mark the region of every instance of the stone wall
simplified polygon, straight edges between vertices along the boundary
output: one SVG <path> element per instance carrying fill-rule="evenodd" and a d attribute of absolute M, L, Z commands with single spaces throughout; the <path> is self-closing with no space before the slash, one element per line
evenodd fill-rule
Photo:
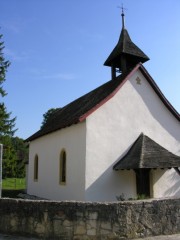
<path fill-rule="evenodd" d="M 133 201 L 125 202 L 103 203 L 79 202 L 65 202 L 23 200 L 2 198 L 0 201 L 0 232 L 3 233 L 35 236 L 44 239 L 78 240 L 96 240 L 117 239 L 136 238 L 150 236 L 180 233 L 180 199 L 149 200 L 145 201 Z"/>

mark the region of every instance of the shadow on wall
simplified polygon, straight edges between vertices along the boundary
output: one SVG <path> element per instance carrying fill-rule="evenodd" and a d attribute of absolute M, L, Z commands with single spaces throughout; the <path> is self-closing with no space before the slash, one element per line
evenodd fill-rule
<path fill-rule="evenodd" d="M 180 135 L 177 130 L 179 126 L 178 120 L 174 122 L 174 124 L 172 124 L 173 123 L 171 120 L 172 118 L 167 117 L 167 116 L 163 110 L 163 109 L 156 101 L 152 101 L 151 95 L 147 92 L 146 94 L 142 94 L 142 92 L 146 92 L 146 89 L 137 86 L 137 84 L 133 83 L 131 83 L 136 90 L 143 101 L 151 113 L 154 118 L 158 121 L 160 125 L 164 128 L 178 141 L 180 141 Z M 159 101 L 162 103 L 169 113 L 169 115 L 174 117 L 174 121 L 175 119 L 175 118 L 170 111 L 159 98 Z M 171 124 L 169 123 L 171 122 Z M 178 127 L 175 127 L 176 126 Z"/>
<path fill-rule="evenodd" d="M 170 175 L 168 177 L 168 181 L 172 182 L 172 186 L 167 190 L 165 191 L 165 195 L 169 196 L 173 196 L 177 197 L 175 196 L 179 197 L 180 196 L 180 174 L 179 176 L 177 172 L 176 174 L 176 172 L 173 168 L 174 172 Z M 177 180 L 178 178 L 179 180 Z"/>
<path fill-rule="evenodd" d="M 113 167 L 115 163 L 114 163 L 104 171 L 87 189 L 86 192 L 86 200 L 91 201 L 117 201 L 117 200 L 116 196 L 120 196 L 122 194 L 124 195 L 125 199 L 132 198 L 136 196 L 136 181 L 135 174 L 133 170 L 123 170 L 117 171 L 113 170 Z"/>

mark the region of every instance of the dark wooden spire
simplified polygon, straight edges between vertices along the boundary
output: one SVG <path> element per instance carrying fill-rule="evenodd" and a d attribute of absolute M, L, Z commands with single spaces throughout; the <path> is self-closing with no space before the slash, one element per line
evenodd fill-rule
<path fill-rule="evenodd" d="M 127 30 L 125 28 L 125 21 L 123 7 L 122 10 L 122 15 L 121 13 L 122 19 L 122 28 L 118 43 L 117 44 L 103 65 L 111 67 L 112 74 L 112 78 L 113 80 L 116 76 L 116 72 L 119 72 L 124 73 L 130 70 L 137 64 L 140 62 L 143 63 L 149 60 L 148 56 L 144 54 L 142 50 L 135 45 L 132 41 L 129 35 Z"/>

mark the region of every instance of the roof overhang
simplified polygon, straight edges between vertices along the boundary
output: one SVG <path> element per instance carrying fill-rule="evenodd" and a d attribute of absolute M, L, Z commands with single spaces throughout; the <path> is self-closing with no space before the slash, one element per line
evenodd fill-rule
<path fill-rule="evenodd" d="M 113 168 L 114 170 L 135 169 L 147 169 L 166 168 L 176 168 L 180 167 L 180 156 L 178 156 L 170 152 L 147 136 L 142 133 L 141 133 L 137 140 L 135 141 L 125 156 L 116 163 Z"/>
<path fill-rule="evenodd" d="M 180 120 L 180 115 L 173 107 L 165 97 L 153 79 L 143 65 L 139 63 L 129 72 L 122 74 L 112 81 L 112 80 L 95 89 L 65 106 L 65 107 L 59 109 L 52 117 L 45 126 L 27 139 L 25 140 L 28 142 L 58 130 L 65 128 L 83 121 L 91 114 L 95 111 L 115 95 L 134 73 L 139 69 L 143 75 L 164 104 L 179 122 Z"/>

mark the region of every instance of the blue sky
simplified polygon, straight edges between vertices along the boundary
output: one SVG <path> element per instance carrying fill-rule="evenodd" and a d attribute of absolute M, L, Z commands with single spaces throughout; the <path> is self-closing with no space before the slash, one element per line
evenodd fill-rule
<path fill-rule="evenodd" d="M 8 94 L 4 99 L 8 111 L 12 113 L 12 117 L 17 116 L 16 126 L 18 130 L 15 135 L 25 139 L 31 135 L 39 129 L 43 118 L 43 114 L 49 109 L 63 106 L 107 81 L 110 80 L 110 69 L 102 65 L 116 44 L 118 40 L 121 28 L 121 13 L 119 7 L 123 1 L 115 0 L 7 0 L 0 0 L 1 11 L 0 18 L 0 32 L 3 36 L 5 47 L 4 51 L 6 59 L 10 60 L 11 66 L 9 67 L 4 86 Z M 158 85 L 166 97 L 179 113 L 180 109 L 180 14 L 180 0 L 153 0 L 149 1 L 141 0 L 124 0 L 123 2 L 125 9 L 125 25 L 134 43 L 137 45 L 149 56 L 150 60 L 144 65 Z"/>

